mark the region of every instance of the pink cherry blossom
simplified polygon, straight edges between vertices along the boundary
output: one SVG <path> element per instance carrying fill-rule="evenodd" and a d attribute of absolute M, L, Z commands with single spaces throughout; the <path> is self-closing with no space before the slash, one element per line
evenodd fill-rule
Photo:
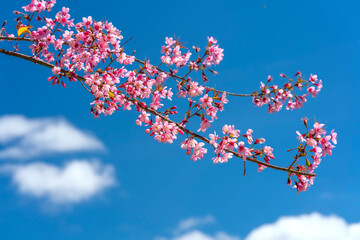
<path fill-rule="evenodd" d="M 253 155 L 252 154 L 250 150 L 248 149 L 250 148 L 244 147 L 244 142 L 240 141 L 238 145 L 238 153 L 239 157 L 243 158 L 243 160 L 246 160 L 246 157 Z"/>
<path fill-rule="evenodd" d="M 263 150 L 266 155 L 270 158 L 273 159 L 275 158 L 273 154 L 273 148 L 272 148 L 268 146 L 264 146 Z"/>
<path fill-rule="evenodd" d="M 331 139 L 334 144 L 337 144 L 337 134 L 336 131 L 335 133 L 333 129 L 331 132 Z"/>
<path fill-rule="evenodd" d="M 60 72 L 61 68 L 56 66 L 52 69 L 52 71 L 54 75 L 58 75 Z"/>
<path fill-rule="evenodd" d="M 211 126 L 209 121 L 205 118 L 203 118 L 201 122 L 201 125 L 200 128 L 196 131 L 200 132 L 198 131 L 206 132 L 206 129 L 210 127 Z"/>
<path fill-rule="evenodd" d="M 248 129 L 246 134 L 245 137 L 246 137 L 249 144 L 251 144 L 253 141 L 253 137 L 252 136 L 253 130 L 252 129 Z"/>

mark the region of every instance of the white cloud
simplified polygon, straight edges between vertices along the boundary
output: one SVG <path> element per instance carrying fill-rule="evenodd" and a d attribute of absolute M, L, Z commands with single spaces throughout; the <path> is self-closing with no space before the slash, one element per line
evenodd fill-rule
<path fill-rule="evenodd" d="M 215 219 L 213 216 L 209 215 L 202 217 L 192 217 L 181 221 L 178 225 L 175 231 L 175 233 L 179 233 L 187 230 L 199 227 L 205 225 L 215 223 Z"/>
<path fill-rule="evenodd" d="M 230 235 L 224 232 L 219 232 L 215 235 L 215 239 L 218 240 L 240 240 L 240 237 L 232 235 Z"/>
<path fill-rule="evenodd" d="M 32 196 L 38 198 L 46 198 L 49 202 L 57 204 L 77 203 L 88 199 L 99 193 L 105 189 L 115 184 L 114 171 L 113 167 L 109 165 L 101 165 L 100 162 L 94 161 L 74 160 L 67 163 L 63 167 L 59 167 L 52 165 L 39 162 L 23 165 L 6 165 L 1 168 L 2 172 L 6 172 L 11 174 L 12 182 L 18 189 L 21 194 Z"/>
<path fill-rule="evenodd" d="M 240 237 L 230 235 L 224 232 L 217 232 L 212 236 L 194 228 L 198 228 L 202 226 L 215 223 L 216 219 L 211 215 L 207 215 L 203 217 L 191 217 L 180 221 L 178 225 L 173 233 L 174 237 L 170 238 L 160 237 L 161 236 L 155 237 L 155 240 L 240 240 Z"/>
<path fill-rule="evenodd" d="M 206 234 L 198 230 L 193 230 L 191 231 L 174 238 L 169 239 L 161 237 L 155 238 L 155 240 L 240 240 L 240 238 L 236 236 L 233 236 L 223 232 L 218 232 L 213 236 Z"/>
<path fill-rule="evenodd" d="M 8 158 L 25 159 L 42 155 L 61 153 L 65 153 L 81 151 L 95 151 L 104 150 L 103 144 L 94 136 L 88 133 L 78 129 L 65 120 L 60 118 L 29 119 L 21 115 L 13 115 L 0 117 L 0 143 L 6 145 L 2 151 L 0 151 L 0 158 Z"/>
<path fill-rule="evenodd" d="M 205 234 L 200 231 L 196 230 L 193 230 L 193 231 L 186 233 L 179 237 L 173 238 L 173 240 L 213 240 L 213 238 L 208 235 Z"/>
<path fill-rule="evenodd" d="M 247 236 L 245 240 L 320 240 L 360 240 L 360 223 L 349 224 L 342 218 L 335 216 L 324 216 L 317 213 L 312 213 L 312 214 L 296 216 L 282 217 L 274 223 L 263 225 L 255 229 Z"/>
<path fill-rule="evenodd" d="M 46 124 L 46 120 L 29 120 L 24 117 L 25 116 L 19 115 L 11 115 L 9 116 L 4 116 L 0 117 L 0 143 L 7 143 L 7 142 L 23 136 L 40 127 L 42 124 Z"/>
<path fill-rule="evenodd" d="M 279 218 L 276 222 L 269 224 L 264 224 L 250 232 L 244 240 L 360 240 L 360 222 L 356 223 L 348 223 L 343 219 L 335 215 L 325 216 L 318 213 L 311 213 L 313 214 L 308 214 L 296 216 L 286 216 Z M 199 230 L 195 229 L 181 234 L 171 238 L 160 237 L 156 237 L 155 240 L 240 240 L 239 236 L 230 235 L 224 232 L 218 232 L 214 235 L 210 235 Z"/>

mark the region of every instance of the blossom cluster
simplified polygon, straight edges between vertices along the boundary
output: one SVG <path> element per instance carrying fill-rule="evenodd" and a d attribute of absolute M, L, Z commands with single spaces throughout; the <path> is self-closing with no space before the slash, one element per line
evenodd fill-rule
<path fill-rule="evenodd" d="M 310 173 L 314 173 L 314 170 L 318 167 L 321 162 L 322 158 L 328 155 L 332 155 L 332 150 L 335 146 L 333 144 L 337 145 L 337 133 L 332 130 L 329 136 L 324 128 L 325 124 L 315 122 L 312 129 L 308 129 L 308 119 L 304 118 L 303 121 L 306 128 L 307 132 L 302 134 L 298 131 L 296 131 L 298 139 L 300 143 L 297 149 L 298 152 L 293 163 L 289 167 L 289 169 L 293 169 L 298 171 Z M 313 184 L 314 178 L 309 176 L 300 175 L 300 174 L 290 174 L 288 180 L 288 184 L 291 185 L 293 184 L 292 178 L 294 181 L 294 186 L 299 192 L 306 191 L 309 186 Z M 298 162 L 301 158 L 305 160 L 305 165 L 299 165 Z M 294 177 L 294 175 L 297 177 L 297 181 Z"/>
<path fill-rule="evenodd" d="M 212 37 L 208 38 L 208 45 L 206 50 L 208 54 L 208 56 L 206 56 L 203 62 L 203 64 L 208 66 L 215 65 L 219 64 L 223 59 L 224 54 L 223 53 L 223 49 L 220 48 L 219 45 L 215 45 L 217 44 L 217 40 Z"/>
<path fill-rule="evenodd" d="M 181 48 L 184 48 L 181 43 L 179 43 L 177 39 L 169 38 L 167 36 L 165 41 L 166 45 L 162 46 L 161 53 L 164 53 L 166 55 L 161 56 L 162 63 L 165 63 L 169 65 L 173 65 L 175 64 L 177 68 L 186 66 L 192 54 L 189 50 L 186 54 L 181 52 Z M 223 49 L 217 45 L 217 40 L 212 37 L 208 37 L 208 42 L 205 53 L 202 58 L 198 57 L 195 61 L 191 61 L 189 67 L 191 69 L 197 71 L 200 69 L 206 69 L 207 66 L 216 65 L 220 63 L 223 59 L 224 54 L 223 53 Z M 199 53 L 200 49 L 194 47 L 197 53 Z"/>
<path fill-rule="evenodd" d="M 207 153 L 207 149 L 202 147 L 205 145 L 203 142 L 198 142 L 193 138 L 186 138 L 181 144 L 181 148 L 187 150 L 186 154 L 189 155 L 191 155 L 191 160 L 196 161 L 204 157 L 204 153 L 205 155 Z"/>
<path fill-rule="evenodd" d="M 220 112 L 224 110 L 224 104 L 225 104 L 229 103 L 226 97 L 226 92 L 223 92 L 221 96 L 220 97 L 218 93 L 216 93 L 211 97 L 207 94 L 206 94 L 202 97 L 199 99 L 199 103 L 195 105 L 197 109 L 202 111 L 200 115 L 201 119 L 200 129 L 199 127 L 198 131 L 206 132 L 207 128 L 211 127 L 210 123 L 217 119 L 217 112 L 220 111 Z"/>
<path fill-rule="evenodd" d="M 148 126 L 150 126 L 146 131 L 146 133 L 150 133 L 151 136 L 155 134 L 155 140 L 166 143 L 173 143 L 173 140 L 177 138 L 177 134 L 179 131 L 182 135 L 182 131 L 177 127 L 175 123 L 171 123 L 167 121 L 164 121 L 158 116 L 155 117 L 155 122 L 153 123 L 152 121 L 145 118 L 145 120 Z M 144 112 L 140 115 L 144 116 Z"/>
<path fill-rule="evenodd" d="M 240 135 L 240 130 L 235 129 L 234 125 L 224 125 L 222 129 L 224 136 L 220 137 L 215 133 L 209 135 L 210 139 L 210 143 L 214 148 L 215 157 L 212 159 L 214 163 L 221 163 L 228 162 L 228 159 L 232 158 L 235 152 L 237 156 L 241 158 L 245 161 L 249 156 L 255 159 L 262 158 L 267 164 L 272 159 L 274 159 L 273 148 L 266 146 L 259 148 L 259 144 L 265 143 L 265 139 L 261 138 L 253 140 L 253 135 L 252 137 L 253 129 L 248 129 L 245 135 Z M 258 172 L 259 172 L 266 168 L 266 166 L 259 164 Z M 246 148 L 244 140 L 251 146 L 247 147 Z M 246 138 L 241 142 L 240 137 Z"/>
<path fill-rule="evenodd" d="M 273 79 L 269 74 L 266 84 L 261 81 L 260 87 L 260 91 L 252 94 L 253 98 L 253 102 L 255 106 L 260 107 L 264 105 L 268 105 L 268 112 L 272 113 L 280 111 L 284 104 L 286 104 L 286 109 L 289 110 L 298 109 L 302 107 L 303 103 L 307 102 L 306 96 L 310 95 L 315 98 L 322 88 L 322 81 L 317 79 L 317 75 L 312 75 L 311 73 L 309 80 L 304 80 L 302 77 L 300 72 L 297 72 L 292 79 L 283 74 L 279 75 L 288 81 L 281 88 L 277 85 L 267 86 Z M 306 86 L 308 94 L 296 95 L 294 91 L 297 88 L 300 92 L 304 86 L 305 88 Z"/>
<path fill-rule="evenodd" d="M 55 5 L 56 1 L 57 0 L 31 0 L 31 3 L 26 6 L 23 7 L 24 10 L 28 12 L 37 12 L 46 11 L 44 10 L 50 11 L 53 6 Z"/>
<path fill-rule="evenodd" d="M 171 38 L 166 37 L 165 41 L 166 45 L 167 46 L 162 46 L 161 51 L 161 53 L 165 53 L 165 55 L 161 56 L 161 58 L 162 62 L 171 65 L 175 64 L 177 68 L 185 66 L 189 60 L 192 54 L 189 50 L 187 53 L 182 53 L 181 50 L 182 45 L 178 43 L 178 41 Z"/>

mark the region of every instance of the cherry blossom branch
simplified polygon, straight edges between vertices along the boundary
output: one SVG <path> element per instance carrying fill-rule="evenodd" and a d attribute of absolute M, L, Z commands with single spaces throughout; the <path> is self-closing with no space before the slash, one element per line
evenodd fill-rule
<path fill-rule="evenodd" d="M 186 133 L 200 140 L 210 144 L 210 140 L 202 136 L 187 129 L 180 124 L 169 119 L 150 107 L 145 106 L 141 104 L 137 104 L 134 100 L 127 98 L 127 100 L 131 102 L 145 111 L 159 117 L 163 120 L 174 124 L 181 130 Z M 257 160 L 256 158 L 246 157 L 245 160 L 253 162 L 258 164 L 264 166 L 277 170 L 287 172 L 290 174 L 303 175 L 301 176 L 315 177 L 316 174 L 299 171 L 289 168 L 291 167 L 286 168 L 277 166 L 264 162 Z M 0 53 L 11 56 L 17 57 L 52 69 L 56 66 L 46 62 L 24 54 L 12 51 L 10 51 L 0 48 Z M 70 75 L 75 78 L 81 82 L 84 88 L 91 93 L 91 91 L 85 86 L 84 86 L 82 82 L 85 82 L 85 78 L 74 73 L 68 71 L 64 69 L 60 69 L 62 73 Z M 0 39 L 12 40 L 16 40 L 31 41 L 30 39 L 22 38 L 0 37 Z M 225 149 L 225 151 L 239 157 L 237 153 L 229 149 Z"/>
<path fill-rule="evenodd" d="M 289 110 L 301 108 L 309 96 L 316 97 L 322 88 L 322 81 L 312 74 L 305 80 L 298 71 L 292 78 L 280 73 L 283 80 L 280 86 L 270 83 L 273 79 L 269 75 L 266 83 L 260 82 L 260 90 L 247 94 L 228 93 L 203 85 L 209 81 L 207 74 L 218 74 L 212 69 L 223 60 L 224 54 L 222 49 L 215 38 L 209 36 L 204 49 L 193 46 L 193 52 L 177 39 L 166 37 L 165 44 L 161 48 L 161 63 L 153 66 L 148 59 L 142 60 L 135 58 L 135 50 L 129 56 L 122 47 L 133 38 L 119 44 L 123 38 L 120 31 L 111 22 L 93 20 L 91 16 L 82 18 L 82 21 L 75 23 L 65 6 L 52 17 L 47 18 L 43 12 L 51 10 L 57 0 L 31 0 L 30 4 L 21 8 L 26 12 L 15 11 L 17 26 L 17 37 L 5 31 L 6 20 L 0 30 L 0 41 L 5 40 L 13 43 L 14 51 L 0 49 L 0 53 L 21 58 L 52 69 L 52 75 L 47 79 L 54 84 L 61 84 L 66 89 L 65 77 L 71 82 L 79 80 L 80 84 L 95 98 L 91 103 L 91 112 L 95 117 L 111 115 L 118 109 L 131 110 L 133 105 L 140 114 L 135 124 L 148 126 L 145 132 L 150 134 L 157 141 L 171 144 L 177 137 L 178 133 L 182 134 L 186 133 L 185 140 L 180 144 L 193 161 L 203 158 L 208 149 L 202 147 L 206 144 L 213 145 L 215 156 L 212 160 L 214 164 L 228 162 L 234 155 L 244 160 L 244 175 L 246 171 L 245 161 L 257 163 L 259 173 L 267 167 L 288 173 L 288 183 L 299 191 L 306 191 L 313 182 L 315 176 L 314 171 L 321 162 L 321 158 L 332 154 L 332 149 L 337 142 L 334 130 L 327 136 L 324 125 L 315 121 L 313 128 L 309 130 L 306 119 L 303 120 L 308 132 L 301 134 L 297 131 L 299 143 L 295 160 L 286 168 L 276 166 L 268 163 L 275 158 L 272 147 L 261 144 L 267 141 L 263 138 L 252 139 L 253 130 L 249 128 L 243 136 L 234 125 L 224 125 L 221 132 L 224 136 L 218 136 L 216 132 L 208 135 L 209 139 L 186 128 L 186 124 L 193 118 L 201 120 L 200 128 L 196 132 L 205 132 L 218 117 L 216 112 L 222 112 L 228 101 L 226 95 L 251 97 L 256 107 L 268 106 L 268 113 L 278 112 L 284 106 Z M 187 98 L 188 108 L 181 122 L 175 122 L 168 117 L 179 115 L 176 105 L 168 106 L 165 110 L 163 99 L 171 100 L 174 93 L 166 82 L 170 77 L 176 82 L 177 94 L 180 98 Z M 20 41 L 31 42 L 30 48 L 32 53 L 28 56 L 18 52 Z M 196 74 L 200 74 L 204 84 L 200 84 L 196 79 Z M 40 24 L 30 25 L 33 18 Z M 135 62 L 139 63 L 140 67 L 130 67 Z M 112 67 L 117 61 L 122 67 Z M 244 137 L 250 146 L 245 146 Z M 298 93 L 305 89 L 308 93 Z"/>
<path fill-rule="evenodd" d="M 205 86 L 202 86 L 209 91 L 213 91 L 215 92 L 222 93 L 226 92 L 226 94 L 231 96 L 246 97 L 251 97 L 255 95 L 251 94 L 243 94 L 233 93 L 225 91 L 217 90 L 217 89 Z M 10 37 L 0 36 L 0 40 L 17 41 L 21 41 L 34 42 L 29 38 L 21 37 Z M 178 80 L 186 81 L 187 79 L 183 77 L 181 77 L 163 70 L 159 67 L 155 66 L 152 66 L 160 72 L 166 73 L 167 74 L 175 79 L 180 79 Z M 143 65 L 145 65 L 145 62 L 139 59 L 135 58 L 134 60 L 139 63 Z M 122 44 L 122 46 L 124 45 L 134 37 L 131 37 L 131 38 Z M 67 45 L 65 42 L 64 45 Z"/>

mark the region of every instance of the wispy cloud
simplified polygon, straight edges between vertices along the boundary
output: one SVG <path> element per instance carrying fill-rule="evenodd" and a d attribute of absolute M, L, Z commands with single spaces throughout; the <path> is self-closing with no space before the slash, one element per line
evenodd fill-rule
<path fill-rule="evenodd" d="M 3 150 L 0 151 L 0 158 L 5 159 L 26 159 L 34 157 L 52 154 L 67 153 L 85 151 L 95 151 L 104 150 L 105 148 L 101 141 L 91 134 L 75 127 L 65 120 L 61 118 L 53 118 L 29 119 L 21 115 L 11 115 L 0 117 L 0 142 L 3 146 Z"/>
<path fill-rule="evenodd" d="M 212 236 L 197 230 L 193 230 L 193 231 L 187 233 L 179 237 L 174 238 L 171 240 L 240 240 L 240 238 L 236 236 L 232 236 L 228 234 L 223 232 L 219 232 Z"/>
<path fill-rule="evenodd" d="M 217 221 L 212 215 L 207 215 L 203 217 L 191 217 L 180 221 L 173 233 L 173 237 L 168 238 L 159 236 L 155 237 L 155 240 L 240 240 L 239 236 L 234 236 L 224 232 L 219 231 L 212 235 L 203 232 L 198 229 L 199 228 L 206 225 L 213 224 Z"/>
<path fill-rule="evenodd" d="M 114 170 L 112 166 L 108 165 L 103 165 L 97 161 L 73 160 L 60 167 L 40 162 L 20 165 L 4 165 L 0 168 L 3 173 L 11 174 L 12 183 L 17 187 L 19 193 L 37 198 L 43 198 L 54 204 L 64 204 L 77 203 L 88 199 L 98 194 L 107 188 L 114 185 L 116 182 L 114 175 Z"/>
<path fill-rule="evenodd" d="M 203 217 L 192 217 L 182 220 L 178 225 L 175 231 L 176 234 L 192 229 L 197 228 L 204 225 L 215 223 L 215 218 L 211 215 L 207 215 Z"/>
<path fill-rule="evenodd" d="M 312 214 L 296 216 L 282 217 L 274 223 L 263 225 L 255 229 L 247 236 L 245 240 L 277 240 L 281 239 L 292 240 L 300 240 L 304 239 L 309 240 L 360 240 L 360 223 L 349 224 L 343 219 L 337 216 L 324 216 L 318 213 L 312 213 Z"/>
<path fill-rule="evenodd" d="M 240 237 L 236 236 L 230 235 L 224 232 L 218 232 L 213 235 L 210 235 L 198 230 L 193 230 L 188 232 L 187 232 L 179 236 L 172 238 L 156 237 L 155 240 L 240 240 Z"/>

